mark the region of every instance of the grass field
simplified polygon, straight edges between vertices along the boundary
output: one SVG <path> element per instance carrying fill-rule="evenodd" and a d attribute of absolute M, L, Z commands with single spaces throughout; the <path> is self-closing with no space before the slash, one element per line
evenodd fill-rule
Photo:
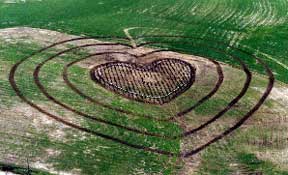
<path fill-rule="evenodd" d="M 32 167 L 31 174 L 115 174 L 152 175 L 228 174 L 288 174 L 287 157 L 287 104 L 288 62 L 287 58 L 288 0 L 208 0 L 204 1 L 186 0 L 140 0 L 110 1 L 90 0 L 0 0 L 0 170 L 21 174 L 27 174 L 27 166 Z M 161 106 L 138 102 L 124 98 L 109 91 L 91 81 L 89 76 L 91 66 L 101 64 L 101 56 L 88 57 L 92 52 L 112 49 L 107 46 L 97 46 L 73 49 L 75 46 L 100 42 L 93 40 L 75 41 L 57 45 L 31 56 L 34 52 L 56 42 L 72 38 L 76 36 L 116 36 L 132 38 L 132 40 L 102 39 L 108 42 L 119 42 L 123 45 L 136 43 L 157 42 L 143 46 L 142 50 L 126 48 L 127 53 L 140 53 L 163 48 L 168 48 L 178 53 L 158 53 L 149 55 L 142 60 L 165 57 L 180 57 L 197 67 L 197 75 L 193 86 L 171 102 Z M 236 124 L 260 101 L 267 86 L 271 81 L 267 75 L 267 71 L 255 57 L 261 58 L 271 69 L 277 81 L 269 97 L 257 112 L 230 136 L 209 146 L 198 154 L 197 149 Z M 216 83 L 221 83 L 220 89 L 202 104 L 185 114 L 183 118 L 177 118 L 167 122 L 161 121 L 174 117 L 194 105 L 214 88 Z M 187 135 L 188 131 L 209 120 L 220 111 L 220 117 L 203 129 Z M 75 92 L 63 77 L 65 71 L 71 83 L 90 98 Z M 222 68 L 223 82 L 216 64 L 204 58 L 209 58 L 219 61 Z M 177 154 L 196 149 L 192 156 L 184 159 Z M 89 58 L 78 62 L 65 69 L 69 63 L 84 57 Z M 111 54 L 113 58 L 128 59 L 126 55 Z M 235 102 L 230 109 L 221 114 L 223 108 Z M 57 54 L 65 49 L 69 50 L 62 54 Z M 49 30 L 32 29 L 29 27 L 45 29 Z M 7 29 L 13 27 L 27 27 L 21 28 Z M 148 115 L 154 119 L 142 117 Z M 175 36 L 191 36 L 189 38 Z M 160 150 L 160 154 L 156 152 L 152 150 Z M 166 156 L 166 152 L 174 156 Z M 131 115 L 121 111 L 128 111 Z"/>
<path fill-rule="evenodd" d="M 123 1 L 111 0 L 107 1 L 89 0 L 82 1 L 72 0 L 58 1 L 60 0 L 41 0 L 43 1 L 29 0 L 24 1 L 12 0 L 16 3 L 8 3 L 4 0 L 1 0 L 0 8 L 1 10 L 0 28 L 4 28 L 16 26 L 27 26 L 51 29 L 52 30 L 62 31 L 74 34 L 92 36 L 101 35 L 106 36 L 117 35 L 124 36 L 123 29 L 132 28 L 131 31 L 135 36 L 153 34 L 157 35 L 162 34 L 176 35 L 195 36 L 203 38 L 214 38 L 232 45 L 239 45 L 247 47 L 251 53 L 261 56 L 274 70 L 278 79 L 284 82 L 288 82 L 287 76 L 288 72 L 287 51 L 286 47 L 287 43 L 287 0 L 262 0 L 256 1 L 244 0 L 210 0 L 199 2 L 200 1 L 182 0 L 178 1 L 170 0 L 140 0 L 135 2 L 134 0 Z"/>

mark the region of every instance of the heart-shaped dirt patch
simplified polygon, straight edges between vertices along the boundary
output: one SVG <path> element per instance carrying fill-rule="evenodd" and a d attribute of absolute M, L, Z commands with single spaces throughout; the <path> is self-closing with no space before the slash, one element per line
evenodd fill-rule
<path fill-rule="evenodd" d="M 128 98 L 142 102 L 158 104 L 163 104 L 169 102 L 190 88 L 193 83 L 195 79 L 195 68 L 189 63 L 179 59 L 174 59 L 168 58 L 154 61 L 149 64 L 139 65 L 134 63 L 124 62 L 117 61 L 99 65 L 92 68 L 90 73 L 92 79 L 104 87 Z"/>

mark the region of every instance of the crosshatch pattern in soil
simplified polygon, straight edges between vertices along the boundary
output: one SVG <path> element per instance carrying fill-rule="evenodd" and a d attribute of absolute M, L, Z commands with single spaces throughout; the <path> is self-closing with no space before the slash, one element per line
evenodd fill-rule
<path fill-rule="evenodd" d="M 195 68 L 187 62 L 177 59 L 161 59 L 145 65 L 139 65 L 131 63 L 125 62 L 112 62 L 97 66 L 91 69 L 91 78 L 98 83 L 103 86 L 117 93 L 129 98 L 139 101 L 148 103 L 161 104 L 166 103 L 172 100 L 185 91 L 190 88 L 193 83 L 195 79 Z"/>

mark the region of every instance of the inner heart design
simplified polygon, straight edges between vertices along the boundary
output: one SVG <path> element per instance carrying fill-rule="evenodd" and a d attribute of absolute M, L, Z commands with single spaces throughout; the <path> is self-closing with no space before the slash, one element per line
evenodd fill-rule
<path fill-rule="evenodd" d="M 152 62 L 148 64 L 141 64 L 141 65 L 133 63 L 116 61 L 117 62 L 111 62 L 99 65 L 91 69 L 90 73 L 92 80 L 93 80 L 102 86 L 110 90 L 127 98 L 146 103 L 161 104 L 167 103 L 169 102 L 187 90 L 191 87 L 195 79 L 195 75 L 196 69 L 189 63 L 179 59 L 165 58 L 167 59 L 160 59 Z"/>

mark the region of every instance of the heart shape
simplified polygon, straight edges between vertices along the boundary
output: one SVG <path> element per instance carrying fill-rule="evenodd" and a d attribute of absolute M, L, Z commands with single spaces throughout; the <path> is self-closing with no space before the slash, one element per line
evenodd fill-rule
<path fill-rule="evenodd" d="M 120 143 L 128 146 L 133 148 L 140 149 L 146 151 L 173 156 L 179 156 L 188 157 L 194 155 L 200 151 L 204 149 L 210 145 L 218 141 L 229 134 L 233 131 L 237 129 L 258 110 L 267 98 L 271 91 L 273 87 L 274 81 L 274 77 L 272 72 L 266 64 L 259 58 L 249 53 L 244 50 L 233 47 L 217 41 L 216 40 L 215 44 L 225 46 L 225 48 L 230 48 L 246 55 L 250 56 L 259 62 L 264 68 L 266 72 L 269 77 L 269 82 L 265 91 L 257 103 L 244 115 L 238 119 L 238 117 L 236 123 L 231 126 L 222 127 L 226 129 L 218 134 L 214 132 L 211 139 L 204 139 L 200 138 L 204 143 L 199 146 L 195 146 L 188 151 L 188 149 L 179 153 L 170 152 L 169 150 L 147 146 L 140 143 L 132 143 L 116 136 L 112 136 L 108 134 L 99 132 L 99 131 L 84 127 L 78 124 L 66 120 L 66 118 L 52 113 L 44 109 L 40 106 L 34 103 L 25 96 L 17 85 L 15 78 L 16 72 L 21 64 L 37 54 L 41 53 L 52 47 L 73 41 L 84 40 L 88 38 L 75 38 L 73 39 L 59 42 L 53 44 L 34 53 L 29 57 L 23 58 L 12 67 L 9 76 L 9 80 L 12 87 L 18 96 L 25 102 L 32 107 L 36 109 L 40 112 L 47 115 L 52 118 L 66 125 L 87 133 Z M 207 124 L 203 124 L 204 127 L 198 127 L 197 131 L 203 129 L 210 124 L 211 124 L 229 110 L 233 105 L 230 104 L 236 103 L 241 95 L 245 94 L 246 88 L 249 87 L 251 77 L 251 74 L 245 64 L 238 58 L 231 54 L 227 53 L 227 55 L 233 59 L 241 64 L 243 69 L 247 75 L 246 82 L 240 94 L 232 100 L 228 106 L 224 108 L 221 112 L 215 115 Z M 64 107 L 65 105 L 61 103 L 47 93 L 38 78 L 38 74 L 42 66 L 49 61 L 60 55 L 78 48 L 86 47 L 91 46 L 97 44 L 89 44 L 85 45 L 72 48 L 68 49 L 50 57 L 38 65 L 33 73 L 35 81 L 40 89 L 46 97 L 54 102 Z M 208 45 L 204 44 L 205 48 L 219 52 L 219 51 L 225 53 L 226 50 L 215 48 Z M 96 78 L 95 74 L 96 68 L 90 71 L 92 77 Z M 203 39 L 189 37 L 185 37 L 185 38 L 193 40 L 201 40 Z M 107 124 L 112 125 L 119 127 L 118 124 L 109 123 L 104 122 Z M 103 120 L 95 118 L 97 122 L 103 122 Z M 178 49 L 173 49 L 172 51 L 182 52 Z M 203 40 L 207 43 L 214 40 Z M 131 131 L 135 131 L 135 129 L 127 128 Z M 188 111 L 189 112 L 195 107 L 191 107 Z M 188 134 L 192 133 L 196 130 L 192 130 Z M 88 117 L 92 117 L 84 114 L 83 116 Z M 72 112 L 76 112 L 76 110 L 71 109 Z M 142 45 L 149 45 L 144 43 Z M 123 129 L 125 127 L 120 125 Z M 98 53 L 99 55 L 104 53 Z M 116 44 L 119 45 L 124 45 L 122 44 Z M 182 45 L 184 43 L 181 41 Z M 73 64 L 77 62 L 74 61 Z M 175 44 L 175 41 L 172 42 Z M 180 37 L 183 39 L 184 37 Z M 92 55 L 95 56 L 96 54 Z M 217 92 L 217 85 L 216 90 Z"/>
<path fill-rule="evenodd" d="M 106 63 L 93 67 L 90 72 L 91 78 L 96 82 L 102 86 L 110 90 L 127 98 L 146 103 L 161 104 L 167 103 L 174 99 L 181 94 L 187 90 L 191 87 L 195 79 L 195 75 L 196 69 L 189 63 L 179 59 L 165 58 L 167 59 L 160 59 L 147 64 L 142 65 L 129 62 L 123 62 L 119 61 Z"/>

